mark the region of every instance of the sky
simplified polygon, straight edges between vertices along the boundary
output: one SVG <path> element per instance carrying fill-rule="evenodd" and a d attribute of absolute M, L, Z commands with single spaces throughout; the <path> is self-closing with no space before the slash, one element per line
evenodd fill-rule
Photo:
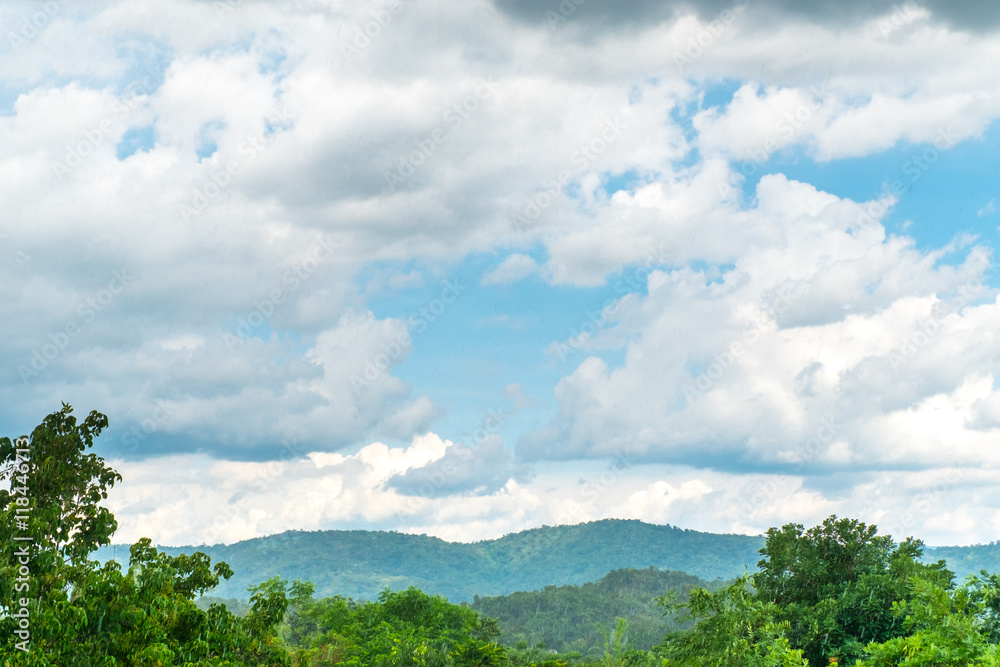
<path fill-rule="evenodd" d="M 94 449 L 124 476 L 107 501 L 121 524 L 115 541 L 176 545 L 228 543 L 289 530 L 372 529 L 475 542 L 534 527 L 620 517 L 713 532 L 751 534 L 792 522 L 813 526 L 832 514 L 860 519 L 899 539 L 913 534 L 932 545 L 985 543 L 1000 539 L 1000 278 L 994 264 L 1000 221 L 1000 4 L 990 1 L 594 0 L 218 0 L 42 1 L 0 4 L 0 434 L 23 435 L 66 401 L 80 418 L 97 409 L 111 420 Z"/>

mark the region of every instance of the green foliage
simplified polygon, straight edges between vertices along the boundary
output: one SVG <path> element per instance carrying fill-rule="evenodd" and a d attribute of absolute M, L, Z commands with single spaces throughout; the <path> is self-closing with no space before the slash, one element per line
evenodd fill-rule
<path fill-rule="evenodd" d="M 993 644 L 1000 644 L 1000 574 L 991 574 L 983 570 L 977 575 L 971 575 L 966 578 L 965 584 L 969 594 L 970 600 L 976 610 L 979 622 L 979 629 L 988 643 Z"/>
<path fill-rule="evenodd" d="M 937 667 L 997 667 L 1000 663 L 1000 655 L 995 644 L 991 644 L 989 635 L 995 628 L 996 576 L 979 579 L 974 577 L 964 587 L 949 591 L 933 582 L 917 578 L 910 583 L 914 594 L 907 600 L 894 603 L 892 612 L 903 620 L 902 624 L 908 634 L 880 643 L 870 643 L 865 650 L 866 657 L 857 663 L 855 667 L 884 667 L 930 665 Z"/>
<path fill-rule="evenodd" d="M 614 630 L 610 632 L 606 631 L 602 625 L 601 629 L 605 641 L 604 654 L 602 663 L 603 667 L 624 667 L 626 663 L 625 657 L 629 647 L 627 639 L 628 629 L 628 621 L 620 617 L 616 619 L 616 624 Z"/>
<path fill-rule="evenodd" d="M 810 664 L 816 667 L 827 665 L 831 657 L 838 657 L 843 665 L 854 663 L 868 642 L 883 642 L 902 635 L 905 630 L 892 610 L 894 603 L 908 599 L 912 591 L 910 583 L 914 577 L 922 577 L 942 587 L 950 587 L 952 575 L 941 562 L 930 565 L 919 562 L 924 544 L 918 540 L 908 539 L 897 545 L 890 537 L 877 535 L 877 528 L 855 520 L 830 517 L 820 525 L 806 530 L 799 523 L 769 529 L 753 584 L 762 599 L 777 604 L 781 609 L 781 617 L 790 622 L 789 639 L 793 647 L 802 649 Z"/>
<path fill-rule="evenodd" d="M 207 611 L 213 604 L 224 606 L 232 613 L 237 616 L 243 617 L 249 612 L 250 606 L 248 602 L 243 600 L 232 598 L 224 598 L 212 595 L 203 595 L 195 599 L 195 603 L 200 610 Z"/>
<path fill-rule="evenodd" d="M 728 587 L 713 592 L 703 589 L 693 590 L 687 603 L 675 603 L 672 596 L 660 598 L 661 604 L 670 612 L 686 612 L 695 623 L 694 628 L 670 634 L 658 651 L 664 658 L 663 667 L 799 667 L 807 665 L 801 651 L 791 649 L 785 633 L 789 627 L 788 622 L 781 620 L 781 610 L 776 604 L 762 600 L 750 591 L 749 576 L 744 576 Z"/>
<path fill-rule="evenodd" d="M 270 581 L 254 591 L 246 618 L 237 618 L 220 605 L 201 611 L 192 600 L 234 573 L 225 562 L 213 566 L 205 553 L 171 556 L 157 551 L 146 538 L 131 547 L 128 571 L 124 574 L 116 561 L 100 564 L 87 558 L 99 545 L 108 544 L 117 524 L 111 512 L 98 504 L 121 477 L 96 455 L 86 453 L 108 422 L 106 417 L 93 411 L 83 423 L 78 423 L 65 403 L 61 411 L 48 416 L 27 440 L 28 462 L 16 463 L 17 445 L 7 438 L 0 439 L 0 478 L 26 490 L 15 495 L 29 499 L 27 519 L 17 519 L 15 496 L 0 489 L 0 665 L 33 667 L 202 666 L 221 667 L 256 666 L 285 667 L 290 661 L 275 632 L 287 605 L 284 588 Z M 17 646 L 16 630 L 24 620 L 30 631 L 30 642 Z M 22 609 L 21 600 L 27 603 L 28 619 L 17 619 L 11 614 Z M 29 535 L 32 542 L 14 540 Z"/>
<path fill-rule="evenodd" d="M 599 660 L 606 643 L 600 627 L 613 625 L 620 616 L 628 621 L 630 645 L 635 649 L 646 650 L 659 643 L 667 632 L 680 629 L 680 625 L 671 618 L 665 618 L 654 598 L 668 590 L 675 590 L 683 600 L 691 589 L 714 586 L 696 577 L 679 572 L 666 572 L 648 568 L 643 570 L 627 569 L 615 570 L 597 581 L 579 586 L 547 586 L 541 590 L 494 597 L 476 597 L 471 607 L 480 613 L 498 620 L 503 630 L 500 641 L 511 647 L 524 641 L 526 647 L 542 642 L 548 647 L 563 653 L 577 652 L 595 660 Z"/>
<path fill-rule="evenodd" d="M 1000 572 L 1000 540 L 989 543 L 958 547 L 959 546 L 925 547 L 924 561 L 945 560 L 952 571 L 960 578 L 979 573 L 984 570 L 991 572 Z"/>
<path fill-rule="evenodd" d="M 313 600 L 313 585 L 297 582 L 293 585 L 290 612 L 281 632 L 295 652 L 296 664 L 300 667 L 325 667 L 339 664 L 384 667 L 500 667 L 507 664 L 506 652 L 495 642 L 500 632 L 495 620 L 486 619 L 467 607 L 452 604 L 440 596 L 430 596 L 414 588 L 403 591 L 383 591 L 377 602 L 359 603 L 339 596 Z"/>
<path fill-rule="evenodd" d="M 520 591 L 540 590 L 549 585 L 582 585 L 599 579 L 613 570 L 627 568 L 683 571 L 708 581 L 733 579 L 755 565 L 764 540 L 757 536 L 711 534 L 630 520 L 606 520 L 577 525 L 544 527 L 472 544 L 452 543 L 430 536 L 371 531 L 293 531 L 227 545 L 163 548 L 169 554 L 191 553 L 196 550 L 231 564 L 237 573 L 231 581 L 221 583 L 214 593 L 224 597 L 241 598 L 249 585 L 275 576 L 315 582 L 317 596 L 341 595 L 355 599 L 374 600 L 384 588 L 399 590 L 413 586 L 432 594 L 439 594 L 454 602 L 472 602 L 475 595 L 498 596 Z M 111 558 L 110 547 L 100 551 L 101 558 Z"/>
<path fill-rule="evenodd" d="M 65 404 L 23 440 L 0 439 L 0 535 L 0 667 L 291 667 L 293 661 L 299 667 L 565 667 L 572 663 L 604 667 L 800 667 L 807 665 L 1000 667 L 1000 575 L 981 572 L 956 589 L 944 562 L 922 563 L 924 544 L 911 538 L 897 544 L 862 522 L 832 517 L 812 529 L 794 523 L 767 531 L 758 572 L 711 591 L 698 578 L 678 572 L 618 569 L 593 584 L 557 586 L 457 605 L 414 588 L 382 591 L 373 603 L 338 596 L 315 599 L 316 585 L 272 576 L 247 589 L 251 599 L 238 616 L 206 595 L 234 576 L 232 568 L 202 552 L 155 549 L 148 538 L 132 545 L 126 571 L 119 563 L 90 560 L 96 550 L 107 544 L 118 526 L 112 513 L 100 505 L 121 476 L 88 450 L 109 422 L 94 411 L 81 424 Z M 316 555 L 320 567 L 339 559 L 360 570 L 377 561 L 381 569 L 369 570 L 365 586 L 410 568 L 435 588 L 451 588 L 460 598 L 473 590 L 583 578 L 610 563 L 689 563 L 696 544 L 709 572 L 740 560 L 743 549 L 755 542 L 632 522 L 607 522 L 537 530 L 473 545 L 451 545 L 435 538 L 356 532 L 334 549 L 354 549 L 323 560 L 319 551 L 330 534 L 291 534 L 295 545 L 265 539 L 236 545 L 234 552 L 287 574 L 297 569 L 276 557 L 292 553 L 301 564 Z M 17 641 L 30 624 L 30 643 Z M 675 613 L 665 620 L 654 604 Z M 641 650 L 666 635 L 653 652 Z M 389 540 L 395 550 L 379 551 Z"/>
<path fill-rule="evenodd" d="M 0 481 L 8 483 L 11 488 L 0 490 L 0 519 L 3 538 L 0 544 L 0 587 L 0 606 L 8 607 L 14 587 L 14 573 L 17 565 L 13 553 L 19 546 L 13 538 L 27 536 L 34 545 L 30 568 L 48 575 L 31 580 L 31 591 L 42 600 L 61 600 L 60 591 L 86 570 L 86 557 L 99 546 L 109 544 L 117 525 L 112 513 L 98 504 L 121 477 L 94 454 L 85 453 L 108 423 L 107 417 L 94 411 L 79 425 L 70 407 L 64 403 L 61 411 L 50 415 L 35 429 L 26 447 L 29 451 L 26 462 L 15 465 L 18 459 L 15 443 L 5 437 L 0 440 Z M 15 495 L 29 501 L 27 525 L 19 528 Z M 16 487 L 23 491 L 12 494 Z"/>

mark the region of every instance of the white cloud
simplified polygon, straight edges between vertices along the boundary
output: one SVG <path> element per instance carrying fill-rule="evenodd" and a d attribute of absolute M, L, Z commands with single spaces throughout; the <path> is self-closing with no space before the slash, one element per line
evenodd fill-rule
<path fill-rule="evenodd" d="M 1000 310 L 980 281 L 988 256 L 983 248 L 963 249 L 962 243 L 930 254 L 917 251 L 909 239 L 885 236 L 880 224 L 857 225 L 863 207 L 776 176 L 761 180 L 755 209 L 727 211 L 725 202 L 699 202 L 718 217 L 700 218 L 702 232 L 714 239 L 735 239 L 732 246 L 717 244 L 714 261 L 733 264 L 722 276 L 684 268 L 650 274 L 648 297 L 623 300 L 614 313 L 624 346 L 624 364 L 613 368 L 596 356 L 586 359 L 554 389 L 560 412 L 550 425 L 523 439 L 519 451 L 531 459 L 602 456 L 621 450 L 651 460 L 732 467 L 808 460 L 808 466 L 936 465 L 993 461 L 987 442 L 993 429 L 975 430 L 968 425 L 988 413 L 981 407 L 992 393 L 990 375 L 996 372 L 994 342 L 973 336 L 991 328 Z M 937 263 L 949 253 L 967 252 L 965 262 L 952 266 Z M 674 256 L 700 252 L 695 242 L 681 239 Z M 837 421 L 836 432 L 816 439 L 830 419 Z M 678 206 L 658 196 L 649 200 L 662 209 Z M 683 234 L 683 217 L 677 215 L 673 237 Z M 641 211 L 639 198 L 618 201 Z M 812 440 L 817 451 L 796 450 Z M 989 295 L 990 299 L 976 306 L 973 300 Z M 623 211 L 615 219 L 630 220 Z"/>
<path fill-rule="evenodd" d="M 515 253 L 510 255 L 496 268 L 485 275 L 482 280 L 483 284 L 505 284 L 519 281 L 538 272 L 539 266 L 533 258 L 525 254 Z"/>
<path fill-rule="evenodd" d="M 394 476 L 440 460 L 454 444 L 429 433 L 400 448 L 372 442 L 354 454 L 301 454 L 289 450 L 286 460 L 261 463 L 214 461 L 200 455 L 184 455 L 139 462 L 111 461 L 126 480 L 115 488 L 107 501 L 121 523 L 115 542 L 131 542 L 151 534 L 159 543 L 172 545 L 229 543 L 294 528 L 312 530 L 384 527 L 456 541 L 488 539 L 539 525 L 572 524 L 606 518 L 630 518 L 722 533 L 758 534 L 769 527 L 791 522 L 815 525 L 831 514 L 856 517 L 876 525 L 898 539 L 914 534 L 935 545 L 989 541 L 997 523 L 992 469 L 950 467 L 928 472 L 890 472 L 809 477 L 774 474 L 735 474 L 703 469 L 638 464 L 621 459 L 588 464 L 575 470 L 548 470 L 525 484 L 513 480 L 486 493 L 401 494 L 385 482 Z M 941 518 L 950 516 L 960 518 L 952 523 Z"/>
<path fill-rule="evenodd" d="M 120 508 L 167 541 L 200 534 L 182 526 L 187 507 L 225 506 L 241 493 L 258 498 L 226 531 L 227 540 L 285 528 L 385 522 L 453 537 L 487 536 L 560 518 L 626 515 L 739 531 L 857 506 L 857 488 L 825 493 L 809 475 L 816 468 L 864 473 L 874 464 L 884 468 L 995 465 L 988 440 L 999 424 L 995 332 L 1000 311 L 992 293 L 975 282 L 989 253 L 963 240 L 931 253 L 877 223 L 892 198 L 862 205 L 773 173 L 762 178 L 752 201 L 745 201 L 730 160 L 760 161 L 779 150 L 820 161 L 870 156 L 905 141 L 939 158 L 951 143 L 978 137 L 1000 114 L 994 73 L 986 66 L 1000 51 L 990 20 L 973 30 L 968 8 L 930 3 L 930 16 L 879 17 L 856 4 L 848 15 L 865 21 L 860 27 L 810 5 L 783 13 L 750 7 L 680 73 L 676 46 L 707 28 L 720 5 L 651 7 L 650 21 L 622 15 L 613 29 L 591 32 L 611 5 L 591 2 L 559 33 L 527 20 L 537 5 L 408 2 L 364 45 L 353 42 L 377 6 L 328 2 L 245 2 L 221 14 L 213 2 L 114 3 L 62 13 L 0 60 L 9 106 L 1 117 L 0 312 L 12 325 L 0 342 L 10 372 L 0 385 L 5 420 L 46 413 L 54 396 L 111 414 L 115 452 L 141 456 L 202 449 L 221 459 L 176 454 L 191 472 L 163 472 L 163 459 L 128 462 L 136 481 Z M 370 440 L 407 441 L 424 432 L 443 407 L 393 374 L 411 352 L 406 321 L 371 314 L 369 300 L 441 279 L 456 263 L 481 254 L 506 258 L 482 283 L 511 283 L 536 274 L 561 289 L 604 286 L 609 276 L 641 264 L 649 268 L 600 333 L 586 340 L 587 353 L 624 352 L 622 363 L 579 357 L 554 389 L 559 411 L 519 449 L 541 472 L 532 479 L 497 441 L 467 449 L 413 443 L 403 456 Z M 646 471 L 597 504 L 575 494 L 569 476 L 545 472 L 545 462 L 621 453 L 696 466 L 663 479 Z M 432 467 L 445 453 L 463 468 L 463 498 L 410 499 L 384 485 L 393 456 L 415 457 L 395 474 Z M 374 447 L 319 469 L 287 462 L 273 494 L 248 482 L 267 464 L 229 460 L 272 457 L 293 440 L 308 453 Z M 997 522 L 989 489 L 949 500 L 950 526 L 926 520 L 921 526 L 951 540 Z M 746 462 L 774 467 L 779 490 L 765 509 L 734 516 Z M 153 133 L 153 145 L 119 161 L 118 142 L 140 127 Z M 887 518 L 914 489 L 906 473 L 888 472 L 898 489 L 882 511 Z M 17 26 L 37 2 L 0 7 L 4 25 Z M 720 81 L 738 81 L 734 97 L 705 109 L 708 88 L 717 96 Z M 176 482 L 162 508 L 148 509 L 148 497 L 166 488 Z M 403 162 L 416 167 L 392 189 L 386 180 Z"/>

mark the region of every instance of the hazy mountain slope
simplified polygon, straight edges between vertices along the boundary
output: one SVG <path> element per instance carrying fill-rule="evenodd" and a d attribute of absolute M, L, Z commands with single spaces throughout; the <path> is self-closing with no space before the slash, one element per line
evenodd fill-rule
<path fill-rule="evenodd" d="M 967 574 L 977 574 L 984 569 L 991 573 L 1000 572 L 1000 541 L 987 544 L 959 547 L 929 547 L 925 549 L 925 560 L 933 560 L 944 559 L 947 563 L 949 568 L 956 573 L 956 579 L 959 583 Z"/>
<path fill-rule="evenodd" d="M 165 547 L 161 550 L 173 554 L 203 551 L 214 560 L 226 560 L 237 574 L 212 593 L 221 597 L 246 598 L 246 587 L 278 574 L 287 580 L 308 579 L 317 584 L 316 596 L 339 595 L 361 599 L 374 599 L 383 588 L 404 588 L 411 585 L 455 601 L 471 601 L 474 595 L 500 595 L 552 585 L 581 584 L 594 581 L 618 568 L 680 570 L 708 580 L 735 577 L 756 564 L 762 538 L 737 535 L 718 535 L 623 520 L 606 520 L 571 526 L 544 527 L 472 544 L 450 543 L 433 537 L 387 532 L 353 531 L 294 531 L 227 545 L 191 547 Z M 111 547 L 105 547 L 97 555 L 101 561 L 111 557 Z M 128 547 L 117 546 L 118 560 L 127 559 Z"/>
<path fill-rule="evenodd" d="M 617 617 L 623 617 L 629 620 L 628 639 L 631 647 L 646 650 L 661 642 L 667 633 L 679 627 L 672 617 L 663 617 L 663 610 L 654 600 L 669 590 L 676 590 L 680 599 L 686 599 L 687 593 L 694 587 L 713 587 L 712 583 L 681 572 L 662 571 L 649 568 L 644 570 L 630 569 L 615 570 L 597 581 L 579 586 L 548 586 L 538 591 L 513 593 L 506 596 L 476 598 L 471 607 L 484 615 L 498 619 L 503 632 L 500 640 L 511 647 L 523 641 L 529 648 L 541 641 L 546 647 L 561 652 L 577 651 L 583 654 L 601 655 L 604 641 L 602 627 L 607 631 L 613 630 Z"/>
<path fill-rule="evenodd" d="M 429 593 L 442 595 L 454 602 L 472 600 L 474 595 L 496 596 L 554 586 L 592 582 L 620 568 L 676 570 L 708 580 L 728 579 L 756 569 L 763 536 L 723 535 L 699 532 L 629 520 L 606 520 L 570 526 L 543 527 L 505 536 L 500 539 L 469 544 L 448 542 L 434 537 L 375 531 L 293 531 L 228 545 L 162 548 L 170 554 L 204 551 L 215 561 L 226 560 L 237 574 L 213 593 L 219 597 L 247 598 L 246 588 L 277 574 L 288 580 L 309 579 L 317 585 L 316 596 L 341 595 L 358 599 L 374 599 L 383 588 L 418 587 Z M 979 570 L 1000 571 L 1000 544 L 928 548 L 927 559 L 945 558 L 960 577 Z M 129 547 L 116 547 L 118 560 L 127 560 Z M 110 559 L 113 547 L 99 550 L 98 560 Z"/>

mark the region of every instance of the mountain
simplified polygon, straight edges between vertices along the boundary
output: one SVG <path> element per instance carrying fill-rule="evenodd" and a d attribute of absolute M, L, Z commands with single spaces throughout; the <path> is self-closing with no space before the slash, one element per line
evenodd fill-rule
<path fill-rule="evenodd" d="M 453 543 L 424 535 L 368 531 L 293 531 L 226 545 L 160 548 L 170 555 L 203 551 L 215 561 L 224 560 L 235 570 L 235 576 L 215 589 L 214 596 L 247 599 L 246 588 L 277 575 L 289 581 L 305 578 L 315 583 L 317 597 L 336 595 L 373 601 L 384 588 L 398 589 L 415 586 L 428 593 L 442 595 L 453 602 L 472 601 L 475 595 L 500 596 L 519 591 L 539 590 L 547 586 L 578 585 L 597 580 L 614 570 L 625 568 L 681 571 L 708 580 L 733 578 L 755 569 L 764 537 L 707 533 L 631 520 L 604 520 L 582 524 L 531 529 L 492 540 L 473 543 Z M 946 559 L 959 578 L 983 568 L 993 572 L 1000 571 L 1000 544 L 927 548 L 927 560 Z M 99 549 L 96 559 L 128 561 L 128 546 L 118 546 Z"/>
<path fill-rule="evenodd" d="M 708 580 L 733 578 L 755 567 L 764 538 L 739 535 L 718 535 L 631 520 L 606 520 L 569 526 L 542 527 L 476 543 L 452 543 L 433 537 L 392 532 L 358 531 L 293 531 L 226 545 L 191 547 L 160 547 L 171 556 L 200 550 L 216 561 L 223 560 L 231 566 L 236 576 L 214 589 L 213 596 L 246 599 L 246 588 L 277 574 L 286 580 L 307 579 L 316 583 L 316 597 L 333 595 L 372 600 L 386 587 L 397 589 L 415 586 L 431 594 L 441 594 L 453 602 L 472 601 L 476 594 L 494 596 L 543 588 L 549 585 L 583 584 L 599 579 L 611 571 L 623 568 L 677 570 Z M 96 559 L 128 561 L 128 546 L 118 546 L 99 549 Z"/>
<path fill-rule="evenodd" d="M 497 619 L 503 631 L 499 641 L 509 646 L 535 647 L 540 641 L 547 648 L 563 653 L 574 651 L 585 655 L 601 657 L 605 640 L 604 632 L 612 631 L 619 616 L 629 621 L 627 639 L 632 648 L 648 650 L 663 640 L 667 633 L 681 627 L 672 617 L 663 615 L 664 610 L 654 599 L 670 590 L 676 591 L 678 600 L 686 600 L 691 589 L 698 587 L 712 588 L 715 584 L 681 572 L 648 569 L 621 569 L 613 571 L 598 581 L 581 585 L 547 586 L 540 590 L 495 597 L 476 597 L 471 607 L 485 616 Z"/>
<path fill-rule="evenodd" d="M 1000 542 L 992 542 L 992 543 L 960 547 L 925 547 L 925 561 L 935 561 L 943 558 L 947 563 L 949 568 L 956 573 L 956 579 L 959 583 L 967 574 L 977 574 L 984 569 L 991 573 L 1000 572 Z"/>

